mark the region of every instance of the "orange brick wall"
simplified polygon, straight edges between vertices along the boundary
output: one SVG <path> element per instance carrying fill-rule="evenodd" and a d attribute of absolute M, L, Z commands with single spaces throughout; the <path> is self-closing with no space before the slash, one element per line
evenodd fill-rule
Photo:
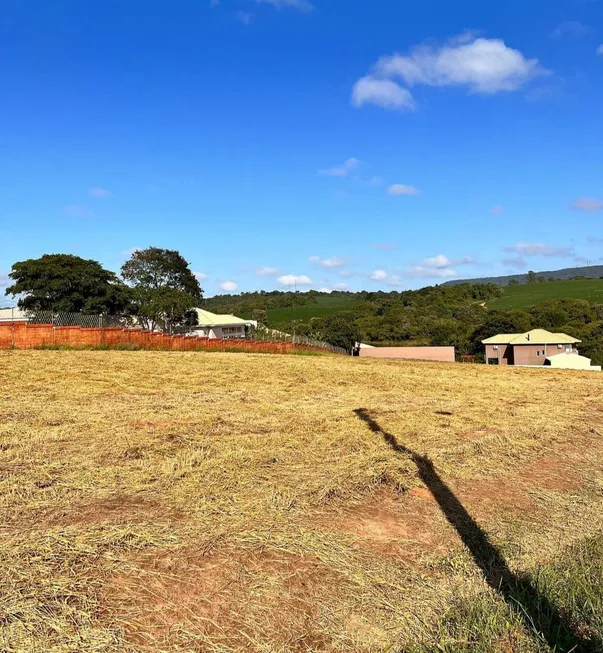
<path fill-rule="evenodd" d="M 98 328 L 85 328 L 77 326 L 57 327 L 50 325 L 32 325 L 22 322 L 0 323 L 0 349 L 33 349 L 45 346 L 59 346 L 64 345 L 78 347 L 109 345 L 116 345 L 126 343 L 136 345 L 144 349 L 191 351 L 196 350 L 222 351 L 237 350 L 260 353 L 264 352 L 278 354 L 286 353 L 293 350 L 314 350 L 310 345 L 293 344 L 289 342 L 270 342 L 246 340 L 225 340 L 202 338 L 194 336 L 170 335 L 137 329 L 127 329 L 119 327 L 102 329 Z"/>

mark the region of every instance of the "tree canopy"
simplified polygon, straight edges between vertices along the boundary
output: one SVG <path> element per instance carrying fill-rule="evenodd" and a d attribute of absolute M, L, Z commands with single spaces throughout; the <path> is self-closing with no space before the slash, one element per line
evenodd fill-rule
<path fill-rule="evenodd" d="M 97 261 L 84 259 L 77 256 L 66 254 L 46 254 L 39 258 L 14 263 L 8 276 L 15 282 L 6 289 L 6 293 L 15 296 L 19 295 L 18 306 L 24 310 L 39 311 L 98 313 L 120 313 L 129 309 L 131 294 L 129 288 L 119 280 L 114 273 L 103 268 Z"/>
<path fill-rule="evenodd" d="M 199 305 L 203 297 L 203 292 L 196 277 L 190 269 L 189 264 L 178 251 L 151 247 L 143 250 L 136 250 L 121 269 L 122 278 L 132 287 L 133 310 L 144 327 L 154 331 L 158 327 L 171 331 L 175 327 L 190 326 L 196 324 L 196 314 L 192 309 Z"/>

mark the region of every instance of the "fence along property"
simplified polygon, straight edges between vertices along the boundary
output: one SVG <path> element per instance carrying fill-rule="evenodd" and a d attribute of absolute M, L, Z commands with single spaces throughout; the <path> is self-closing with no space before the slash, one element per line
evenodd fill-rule
<path fill-rule="evenodd" d="M 153 332 L 136 327 L 136 320 L 130 316 L 116 315 L 92 315 L 77 313 L 53 313 L 44 311 L 25 313 L 17 309 L 0 309 L 0 349 L 32 349 L 57 346 L 92 347 L 132 345 L 142 349 L 191 351 L 196 350 L 221 351 L 239 351 L 282 354 L 294 351 L 323 351 L 340 354 L 349 354 L 344 349 L 319 341 L 269 330 L 259 330 L 251 334 L 253 338 L 239 339 L 212 339 L 190 335 Z"/>

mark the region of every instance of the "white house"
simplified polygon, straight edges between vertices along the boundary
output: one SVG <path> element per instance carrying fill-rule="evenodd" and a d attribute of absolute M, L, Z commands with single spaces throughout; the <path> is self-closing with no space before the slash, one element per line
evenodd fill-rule
<path fill-rule="evenodd" d="M 246 337 L 246 327 L 257 327 L 257 321 L 251 320 L 245 320 L 232 315 L 215 314 L 205 310 L 197 308 L 198 324 L 191 328 L 191 334 L 203 337 L 208 337 L 212 339 L 241 339 Z"/>

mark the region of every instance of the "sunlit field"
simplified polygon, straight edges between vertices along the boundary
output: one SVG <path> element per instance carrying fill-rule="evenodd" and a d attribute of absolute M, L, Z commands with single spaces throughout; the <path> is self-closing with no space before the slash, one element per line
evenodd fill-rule
<path fill-rule="evenodd" d="M 0 351 L 0 651 L 204 651 L 222 653 L 237 651 L 502 651 L 603 650 L 603 375 L 595 373 L 359 359 L 336 356 L 310 357 L 207 353 L 92 351 Z"/>

